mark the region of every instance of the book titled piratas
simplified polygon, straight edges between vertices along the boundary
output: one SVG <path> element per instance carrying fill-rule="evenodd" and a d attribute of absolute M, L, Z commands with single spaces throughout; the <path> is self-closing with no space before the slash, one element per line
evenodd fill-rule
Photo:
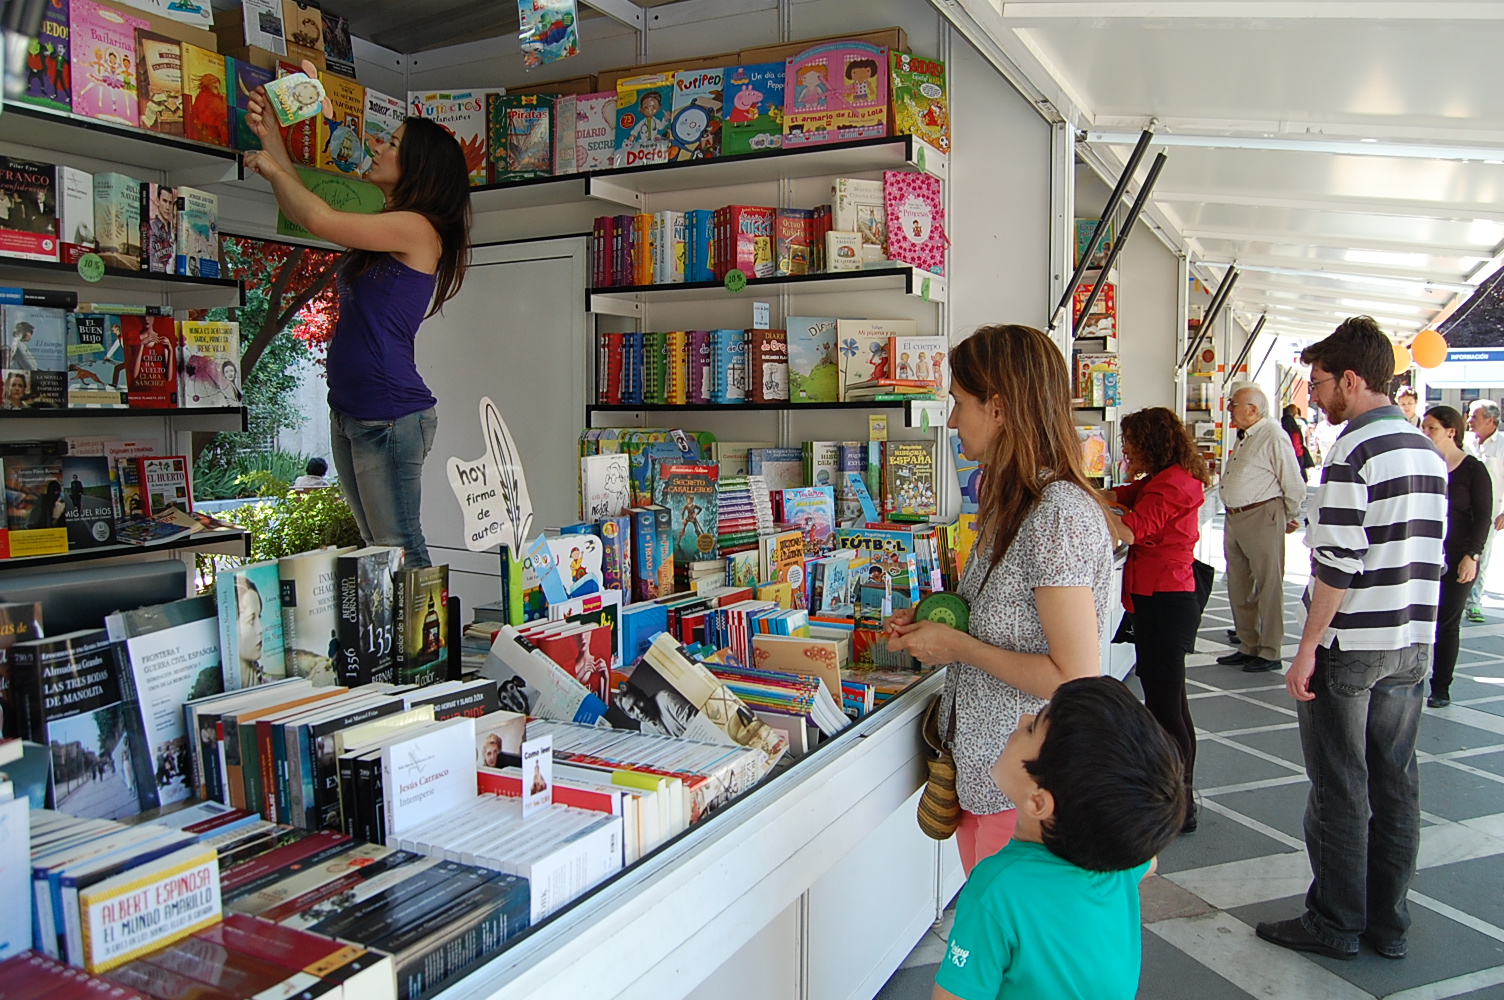
<path fill-rule="evenodd" d="M 220 921 L 222 916 L 217 850 L 195 844 L 81 891 L 79 901 L 86 970 L 97 975 Z"/>

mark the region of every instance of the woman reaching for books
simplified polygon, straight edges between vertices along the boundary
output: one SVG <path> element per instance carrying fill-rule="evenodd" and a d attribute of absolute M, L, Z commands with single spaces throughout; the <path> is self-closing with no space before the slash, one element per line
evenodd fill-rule
<path fill-rule="evenodd" d="M 957 588 L 971 607 L 969 630 L 960 631 L 935 621 L 915 622 L 912 610 L 897 611 L 887 622 L 889 650 L 908 651 L 925 665 L 950 665 L 940 715 L 943 733 L 953 750 L 962 815 L 956 838 L 966 872 L 1010 840 L 1016 819 L 1013 803 L 994 785 L 989 772 L 1023 714 L 1037 714 L 1062 682 L 1100 673 L 1099 638 L 1108 623 L 1113 557 L 1107 518 L 1085 476 L 1072 415 L 1066 366 L 1058 348 L 1041 331 L 1021 325 L 983 327 L 957 346 L 950 359 L 954 405 L 948 426 L 959 433 L 963 454 L 983 466 L 977 544 Z"/>
<path fill-rule="evenodd" d="M 265 148 L 245 154 L 246 165 L 269 180 L 284 215 L 319 238 L 348 248 L 337 275 L 340 313 L 327 355 L 332 453 L 343 495 L 350 504 L 364 543 L 403 546 L 408 568 L 431 565 L 420 518 L 422 468 L 437 429 L 436 401 L 417 371 L 413 347 L 419 325 L 458 293 L 465 276 L 471 215 L 468 172 L 462 147 L 445 128 L 429 120 L 409 116 L 387 144 L 376 143 L 368 180 L 382 191 L 387 205 L 379 214 L 336 211 L 307 189 L 291 161 L 264 88 L 249 99 L 247 122 Z M 304 62 L 304 72 L 315 77 L 313 65 Z"/>

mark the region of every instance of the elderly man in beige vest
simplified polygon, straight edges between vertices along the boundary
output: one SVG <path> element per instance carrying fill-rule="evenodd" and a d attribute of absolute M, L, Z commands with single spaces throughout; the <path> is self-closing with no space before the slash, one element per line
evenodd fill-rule
<path fill-rule="evenodd" d="M 1245 434 L 1229 457 L 1220 484 L 1221 497 L 1227 511 L 1224 533 L 1227 585 L 1235 627 L 1228 632 L 1229 641 L 1236 642 L 1238 651 L 1218 658 L 1218 663 L 1239 666 L 1248 673 L 1279 669 L 1283 642 L 1283 579 L 1285 563 L 1285 535 L 1298 529 L 1298 515 L 1306 495 L 1306 485 L 1290 440 L 1277 419 L 1270 416 L 1267 396 L 1255 383 L 1238 383 L 1231 394 L 1229 408 L 1231 423 Z"/>

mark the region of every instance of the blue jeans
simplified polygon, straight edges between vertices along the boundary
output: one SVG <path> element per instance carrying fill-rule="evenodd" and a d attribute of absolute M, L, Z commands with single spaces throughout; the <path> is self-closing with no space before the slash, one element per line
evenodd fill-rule
<path fill-rule="evenodd" d="M 351 507 L 362 538 L 367 545 L 401 546 L 405 551 L 404 565 L 410 569 L 432 565 L 421 526 L 421 484 L 423 463 L 432 446 L 437 424 L 436 411 L 431 408 L 390 420 L 359 420 L 331 408 L 330 417 L 332 455 L 343 495 Z"/>
<path fill-rule="evenodd" d="M 1403 944 L 1410 922 L 1406 898 L 1415 866 L 1419 842 L 1419 782 L 1415 751 L 1424 680 L 1429 666 L 1430 645 L 1419 644 L 1395 651 L 1341 650 L 1318 648 L 1310 689 L 1317 697 L 1297 704 L 1300 736 L 1311 787 L 1304 822 L 1305 840 L 1314 878 L 1306 898 L 1305 928 L 1317 939 L 1334 948 L 1356 952 L 1359 934 L 1366 932 L 1376 947 L 1391 947 Z"/>

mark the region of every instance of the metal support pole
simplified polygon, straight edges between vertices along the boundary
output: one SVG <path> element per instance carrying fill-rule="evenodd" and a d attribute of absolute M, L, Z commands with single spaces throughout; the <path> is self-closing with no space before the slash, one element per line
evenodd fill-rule
<path fill-rule="evenodd" d="M 1099 274 L 1098 278 L 1080 311 L 1083 318 L 1089 315 L 1107 280 L 1108 276 L 1125 246 L 1151 193 L 1159 175 L 1167 159 L 1167 154 L 1161 151 L 1151 165 L 1148 174 L 1129 211 L 1122 228 Z"/>
<path fill-rule="evenodd" d="M 1267 320 L 1267 312 L 1260 316 L 1238 356 L 1229 367 L 1222 384 L 1224 393 L 1227 385 L 1231 382 L 1238 367 L 1244 363 L 1251 351 Z"/>
<path fill-rule="evenodd" d="M 1278 342 L 1277 338 L 1270 346 L 1259 365 L 1250 375 L 1249 380 L 1256 381 L 1258 374 L 1261 372 L 1264 365 L 1268 360 Z"/>
<path fill-rule="evenodd" d="M 1188 366 L 1208 334 L 1225 300 L 1236 283 L 1239 273 L 1234 265 L 1230 269 L 1208 305 L 1196 337 L 1185 353 L 1179 367 L 1183 369 Z"/>

